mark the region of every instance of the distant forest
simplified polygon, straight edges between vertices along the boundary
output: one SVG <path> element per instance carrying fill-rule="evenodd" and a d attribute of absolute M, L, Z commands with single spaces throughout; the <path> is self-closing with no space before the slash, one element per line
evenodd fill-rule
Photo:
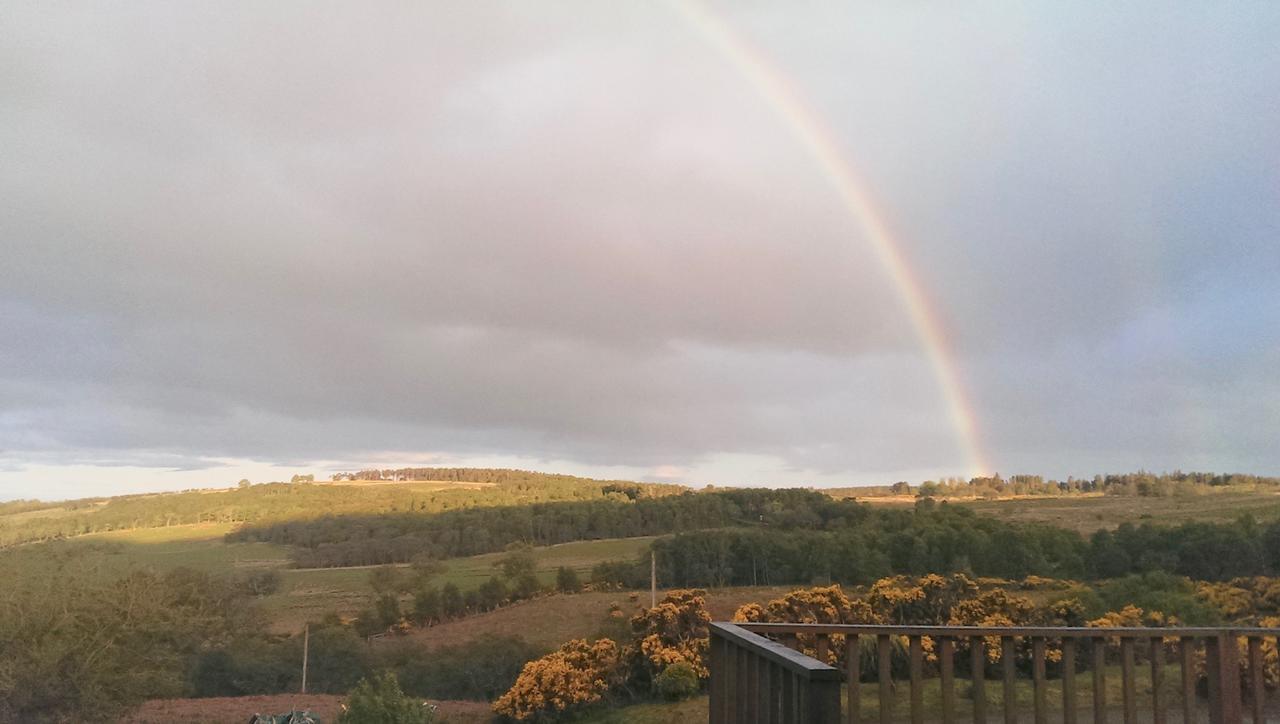
<path fill-rule="evenodd" d="M 307 519 L 325 515 L 443 511 L 474 506 L 515 506 L 550 501 L 625 500 L 687 492 L 684 486 L 600 480 L 514 470 L 468 469 L 433 469 L 430 481 L 488 483 L 492 487 L 435 489 L 411 485 L 373 485 L 358 487 L 308 482 L 247 485 L 234 489 L 204 490 L 85 499 L 55 503 L 22 501 L 0 504 L 0 546 L 115 530 L 201 523 L 243 523 Z"/>
<path fill-rule="evenodd" d="M 924 481 L 916 486 L 904 481 L 892 485 L 827 489 L 828 493 L 836 497 L 873 497 L 893 495 L 914 495 L 921 498 L 991 498 L 1013 496 L 1047 496 L 1096 493 L 1127 496 L 1156 497 L 1199 494 L 1214 488 L 1236 487 L 1241 488 L 1272 487 L 1280 488 L 1280 478 L 1237 473 L 1229 474 L 1178 471 L 1158 474 L 1141 471 L 1133 473 L 1096 475 L 1091 478 L 1068 478 L 1063 481 L 1048 479 L 1038 475 L 1015 475 L 1005 478 L 998 474 L 967 479 L 955 478 Z"/>
<path fill-rule="evenodd" d="M 824 582 L 865 583 L 887 575 L 954 571 L 1016 579 L 1029 575 L 1096 579 L 1160 570 L 1202 580 L 1222 580 L 1280 570 L 1280 522 L 1264 526 L 1248 518 L 1229 524 L 1190 523 L 1176 527 L 1122 525 L 1117 531 L 1100 531 L 1087 538 L 1069 530 L 1042 524 L 1015 524 L 980 515 L 965 507 L 923 499 L 912 509 L 885 508 L 837 499 L 809 490 L 740 489 L 623 501 L 618 499 L 547 503 L 516 507 L 481 507 L 428 514 L 329 517 L 240 528 L 226 536 L 232 542 L 262 541 L 293 546 L 292 559 L 297 567 L 335 567 L 409 562 L 420 556 L 445 558 L 499 551 L 513 544 L 549 545 L 579 540 L 643 536 L 666 536 L 654 542 L 661 577 L 671 585 L 722 586 Z M 647 579 L 647 561 L 605 564 L 596 579 L 636 586 Z"/>
<path fill-rule="evenodd" d="M 0 547 L 115 530 L 202 523 L 280 523 L 338 516 L 393 516 L 408 513 L 438 513 L 477 507 L 518 506 L 541 503 L 607 501 L 624 502 L 695 493 L 686 486 L 584 478 L 507 469 L 447 468 L 401 468 L 338 473 L 334 483 L 313 483 L 301 475 L 292 483 L 242 484 L 239 488 L 92 498 L 61 502 L 15 501 L 0 504 Z M 1029 475 L 929 481 L 913 486 L 905 482 L 872 488 L 823 489 L 820 493 L 837 498 L 911 494 L 921 498 L 981 499 L 1014 495 L 1065 495 L 1089 493 L 1142 496 L 1193 495 L 1216 489 L 1271 487 L 1280 488 L 1280 478 L 1238 474 L 1137 472 L 1057 481 Z M 430 487 L 431 482 L 480 484 L 485 487 Z M 364 554 L 326 553 L 323 558 L 360 559 Z M 653 529 L 657 535 L 689 529 Z M 484 540 L 476 546 L 489 550 Z"/>

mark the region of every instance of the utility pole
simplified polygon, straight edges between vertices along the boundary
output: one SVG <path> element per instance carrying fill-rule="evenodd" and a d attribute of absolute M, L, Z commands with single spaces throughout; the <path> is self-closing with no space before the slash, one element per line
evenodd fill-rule
<path fill-rule="evenodd" d="M 651 550 L 651 608 L 656 608 L 656 552 Z"/>
<path fill-rule="evenodd" d="M 301 686 L 301 693 L 305 694 L 306 690 L 309 650 L 309 624 L 304 624 L 304 643 Z"/>

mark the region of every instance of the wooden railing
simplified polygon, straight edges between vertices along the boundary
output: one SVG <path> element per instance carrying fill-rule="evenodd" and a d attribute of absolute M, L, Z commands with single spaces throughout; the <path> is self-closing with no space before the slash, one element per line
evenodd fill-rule
<path fill-rule="evenodd" d="M 1105 724 L 1118 707 L 1118 722 L 1157 724 L 1201 722 L 1206 716 L 1211 724 L 1241 724 L 1246 702 L 1253 724 L 1267 722 L 1264 640 L 1275 646 L 1280 629 L 1232 628 L 1056 628 L 840 625 L 769 623 L 713 623 L 710 627 L 710 724 L 749 723 L 858 724 L 862 719 L 864 678 L 873 680 L 878 700 L 875 713 L 879 724 L 900 720 L 921 724 L 926 720 L 952 724 L 967 712 L 977 724 L 988 723 L 987 671 L 998 670 L 1003 724 L 1018 724 L 1020 692 L 1035 724 L 1047 724 L 1051 711 L 1066 724 Z M 906 711 L 896 715 L 895 662 L 908 682 Z M 957 663 L 967 677 L 966 706 L 957 702 Z M 1107 679 L 1118 665 L 1120 683 L 1117 701 L 1109 701 Z M 926 713 L 924 692 L 932 686 L 938 694 Z M 1089 689 L 1084 713 L 1080 710 L 1081 689 Z M 863 641 L 874 641 L 866 655 L 870 665 L 864 663 Z M 1149 673 L 1139 676 L 1139 658 Z M 1177 667 L 1177 680 L 1166 668 Z"/>

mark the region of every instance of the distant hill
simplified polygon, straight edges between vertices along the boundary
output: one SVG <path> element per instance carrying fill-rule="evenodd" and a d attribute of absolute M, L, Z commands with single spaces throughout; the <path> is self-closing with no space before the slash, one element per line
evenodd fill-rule
<path fill-rule="evenodd" d="M 374 471 L 363 471 L 348 478 L 385 483 L 365 485 L 338 485 L 331 483 L 267 483 L 233 488 L 81 499 L 61 502 L 21 501 L 0 504 L 0 547 L 106 531 L 216 522 L 221 523 L 268 522 L 316 518 L 325 515 L 407 512 L 438 512 L 468 507 L 518 505 L 543 502 L 654 497 L 688 491 L 684 486 L 595 479 L 518 470 L 471 468 L 417 468 L 397 471 L 406 478 L 398 481 L 374 477 Z"/>

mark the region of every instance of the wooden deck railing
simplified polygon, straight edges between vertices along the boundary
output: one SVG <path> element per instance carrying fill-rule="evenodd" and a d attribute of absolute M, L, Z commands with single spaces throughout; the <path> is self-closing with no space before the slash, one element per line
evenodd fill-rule
<path fill-rule="evenodd" d="M 1118 707 L 1118 722 L 1163 724 L 1208 721 L 1212 724 L 1241 724 L 1245 702 L 1254 724 L 1267 721 L 1263 641 L 1276 642 L 1280 629 L 1232 628 L 1070 628 L 887 626 L 769 623 L 712 623 L 710 647 L 710 724 L 750 723 L 773 724 L 858 724 L 862 720 L 863 678 L 874 679 L 879 724 L 900 720 L 921 724 L 927 719 L 952 724 L 968 713 L 977 724 L 988 723 L 987 671 L 998 670 L 1003 724 L 1018 723 L 1020 690 L 1035 724 L 1047 724 L 1051 710 L 1066 724 L 1105 724 Z M 895 716 L 895 662 L 907 680 L 909 702 L 903 716 Z M 963 672 L 968 674 L 967 706 L 957 703 L 957 659 Z M 1119 701 L 1108 701 L 1108 670 L 1119 666 Z M 939 694 L 927 713 L 925 709 L 925 688 L 934 686 Z M 863 640 L 874 641 L 868 667 L 863 663 Z M 1080 706 L 1080 688 L 1091 689 L 1083 713 Z M 1139 688 L 1139 658 L 1148 670 Z M 1178 669 L 1176 680 L 1165 670 L 1172 665 Z M 1202 678 L 1205 698 L 1198 696 Z M 1051 703 L 1050 690 L 1058 690 Z"/>

